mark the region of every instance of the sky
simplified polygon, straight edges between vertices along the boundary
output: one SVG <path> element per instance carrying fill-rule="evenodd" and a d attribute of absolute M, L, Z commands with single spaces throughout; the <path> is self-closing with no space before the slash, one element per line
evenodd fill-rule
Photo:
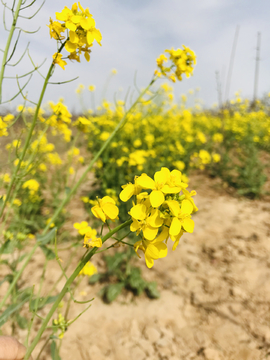
<path fill-rule="evenodd" d="M 197 62 L 193 76 L 175 84 L 171 83 L 175 92 L 175 103 L 179 102 L 180 95 L 186 93 L 191 89 L 200 88 L 200 93 L 196 92 L 196 97 L 202 99 L 204 106 L 209 107 L 218 102 L 216 75 L 218 70 L 224 99 L 224 92 L 236 27 L 240 26 L 229 93 L 229 98 L 233 98 L 236 91 L 242 91 L 242 96 L 252 98 L 253 94 L 257 37 L 257 33 L 261 32 L 258 95 L 262 96 L 270 91 L 270 24 L 269 20 L 270 0 L 125 0 L 81 0 L 81 5 L 89 8 L 103 37 L 101 47 L 95 42 L 92 49 L 91 59 L 88 64 L 83 57 L 80 63 L 68 61 L 65 71 L 56 66 L 51 82 L 67 81 L 78 76 L 78 80 L 60 85 L 49 85 L 44 96 L 44 102 L 51 101 L 57 102 L 61 96 L 71 111 L 80 112 L 81 106 L 78 96 L 75 91 L 79 84 L 85 85 L 86 89 L 82 95 L 87 108 L 91 107 L 90 94 L 86 87 L 96 85 L 95 97 L 96 105 L 100 104 L 104 96 L 111 102 L 114 98 L 124 99 L 129 88 L 134 90 L 134 77 L 136 72 L 136 82 L 139 89 L 147 86 L 156 67 L 156 59 L 165 49 L 178 48 L 184 44 L 196 52 Z M 71 7 L 74 1 L 66 0 L 47 0 L 39 13 L 31 20 L 20 18 L 18 25 L 29 32 L 41 27 L 36 34 L 22 33 L 13 58 L 15 62 L 19 59 L 29 41 L 29 52 L 33 62 L 39 65 L 47 58 L 40 71 L 44 77 L 47 72 L 53 55 L 56 51 L 56 41 L 49 36 L 49 17 L 55 19 L 55 12 L 60 12 L 66 6 Z M 41 91 L 43 80 L 39 74 L 35 74 L 27 85 L 28 97 L 31 101 L 36 102 Z M 6 76 L 21 75 L 34 68 L 27 54 L 18 65 L 7 69 Z M 4 100 L 8 100 L 18 91 L 17 80 L 5 79 L 4 84 Z M 0 49 L 4 48 L 8 34 L 0 23 Z M 33 6 L 25 10 L 21 15 L 28 16 L 38 9 L 43 1 L 37 0 Z M 0 105 L 0 111 L 7 108 L 12 109 L 22 101 L 22 97 L 6 104 Z M 10 24 L 11 18 L 6 10 L 6 25 Z M 3 5 L 0 3 L 0 20 L 3 15 Z M 116 69 L 118 74 L 111 76 L 112 69 Z M 19 80 L 22 87 L 27 77 Z M 6 0 L 9 6 L 14 0 Z M 26 4 L 32 2 L 26 0 Z"/>

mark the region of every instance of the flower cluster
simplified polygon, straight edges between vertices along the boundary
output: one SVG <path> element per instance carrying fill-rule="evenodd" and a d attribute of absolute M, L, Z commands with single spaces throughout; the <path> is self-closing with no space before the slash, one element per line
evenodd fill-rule
<path fill-rule="evenodd" d="M 86 221 L 82 221 L 81 223 L 74 223 L 73 226 L 77 230 L 80 235 L 84 236 L 84 244 L 83 246 L 87 248 L 94 247 L 100 247 L 102 246 L 102 242 L 101 238 L 97 238 L 97 232 L 96 230 L 91 228 Z"/>
<path fill-rule="evenodd" d="M 0 137 L 4 136 L 8 136 L 7 128 L 9 127 L 10 122 L 14 119 L 14 115 L 10 114 L 7 114 L 4 118 L 0 117 Z"/>
<path fill-rule="evenodd" d="M 191 215 L 198 210 L 192 197 L 197 192 L 186 190 L 187 184 L 182 181 L 182 173 L 178 170 L 171 171 L 163 166 L 160 171 L 156 172 L 153 179 L 144 173 L 140 176 L 135 178 L 134 184 L 130 183 L 126 185 L 122 186 L 123 190 L 120 194 L 120 199 L 125 202 L 129 200 L 134 194 L 136 197 L 136 202 L 130 210 L 129 214 L 131 215 L 133 221 L 130 226 L 130 230 L 137 233 L 137 235 L 141 235 L 142 239 L 135 243 L 134 247 L 137 254 L 139 249 L 144 252 L 146 264 L 150 269 L 153 265 L 154 261 L 167 255 L 167 242 L 169 238 L 174 242 L 173 251 L 177 246 L 181 237 L 185 232 L 192 233 L 194 228 L 194 222 L 191 218 Z"/>
<path fill-rule="evenodd" d="M 58 315 L 58 319 L 54 319 L 53 322 L 53 329 L 56 333 L 59 329 L 61 332 L 58 337 L 61 339 L 63 338 L 65 333 L 67 330 L 68 326 L 68 322 L 60 312 Z"/>
<path fill-rule="evenodd" d="M 46 120 L 44 118 L 43 122 L 46 121 L 46 124 L 50 126 L 52 130 L 52 135 L 56 135 L 60 134 L 63 135 L 65 141 L 68 142 L 71 140 L 72 132 L 70 128 L 69 127 L 71 123 L 72 114 L 69 111 L 66 105 L 64 105 L 62 101 L 60 101 L 56 104 L 51 101 L 48 104 L 49 108 L 52 112 L 51 116 Z"/>
<path fill-rule="evenodd" d="M 102 36 L 99 29 L 96 28 L 95 21 L 89 11 L 89 8 L 84 9 L 79 2 L 73 4 L 71 10 L 66 6 L 60 13 L 56 12 L 56 19 L 60 21 L 53 21 L 51 18 L 48 26 L 50 30 L 50 37 L 62 42 L 65 41 L 65 48 L 68 53 L 69 51 L 68 59 L 80 62 L 80 55 L 83 53 L 86 60 L 90 61 L 90 49 L 95 39 L 100 46 L 101 44 Z M 66 63 L 62 58 L 62 54 L 56 53 L 52 56 L 55 64 L 59 64 L 64 70 Z M 62 34 L 67 30 L 68 34 L 67 38 Z"/>
<path fill-rule="evenodd" d="M 194 52 L 189 48 L 183 45 L 183 49 L 178 49 L 176 51 L 173 47 L 171 50 L 165 50 L 165 52 L 169 54 L 169 59 L 167 57 L 165 54 L 161 54 L 156 60 L 159 70 L 156 70 L 156 75 L 160 76 L 164 76 L 174 82 L 177 80 L 182 81 L 182 75 L 184 74 L 188 77 L 193 74 L 193 69 L 196 64 L 196 56 Z M 167 66 L 163 65 L 169 61 L 168 60 L 171 60 L 171 64 Z"/>
<path fill-rule="evenodd" d="M 91 210 L 94 216 L 100 219 L 104 222 L 106 222 L 106 220 L 110 220 L 114 221 L 114 220 L 118 219 L 119 210 L 114 199 L 109 196 L 105 196 L 101 199 L 97 199 L 97 203 Z"/>
<path fill-rule="evenodd" d="M 31 179 L 23 183 L 22 188 L 25 189 L 29 189 L 30 193 L 30 195 L 34 195 L 38 192 L 40 184 L 39 186 L 39 184 L 35 179 Z"/>

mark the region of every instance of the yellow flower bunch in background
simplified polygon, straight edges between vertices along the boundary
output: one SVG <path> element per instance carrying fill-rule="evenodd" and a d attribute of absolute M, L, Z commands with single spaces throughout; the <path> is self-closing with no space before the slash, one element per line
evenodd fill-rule
<path fill-rule="evenodd" d="M 160 71 L 156 70 L 156 75 L 160 76 L 164 76 L 174 82 L 177 80 L 182 81 L 182 75 L 184 74 L 188 77 L 193 74 L 194 65 L 196 65 L 196 56 L 194 52 L 189 48 L 183 45 L 183 49 L 176 49 L 172 48 L 171 50 L 165 50 L 165 52 L 169 54 L 169 60 L 165 54 L 161 54 L 156 60 L 159 70 Z M 166 63 L 171 59 L 171 64 L 167 66 L 163 64 Z"/>
<path fill-rule="evenodd" d="M 120 199 L 125 202 L 129 200 L 134 194 L 136 197 L 136 202 L 131 209 L 129 213 L 133 221 L 130 226 L 130 230 L 137 233 L 137 235 L 141 235 L 142 239 L 135 243 L 134 247 L 137 254 L 139 249 L 143 251 L 145 256 L 146 265 L 150 268 L 154 265 L 154 260 L 167 256 L 167 242 L 169 238 L 174 242 L 173 251 L 177 246 L 181 237 L 185 232 L 192 233 L 194 228 L 194 222 L 191 218 L 191 215 L 198 210 L 192 197 L 197 193 L 195 191 L 189 192 L 186 188 L 188 185 L 182 181 L 182 173 L 178 170 L 170 171 L 167 167 L 162 167 L 160 171 L 156 172 L 153 179 L 144 173 L 140 176 L 135 178 L 134 184 L 129 184 L 122 186 L 123 190 L 120 194 Z"/>
<path fill-rule="evenodd" d="M 10 122 L 14 119 L 14 115 L 10 114 L 8 114 L 4 117 L 1 117 L 0 115 L 0 137 L 4 136 L 8 136 L 7 128 L 9 127 Z"/>
<path fill-rule="evenodd" d="M 83 52 L 85 58 L 89 63 L 90 59 L 90 46 L 91 48 L 95 39 L 100 46 L 101 44 L 102 36 L 99 29 L 96 28 L 95 21 L 89 11 L 89 8 L 84 9 L 79 2 L 73 4 L 71 10 L 66 6 L 62 11 L 56 13 L 56 19 L 60 21 L 53 21 L 51 18 L 48 26 L 50 30 L 50 36 L 58 41 L 64 42 L 66 51 L 69 52 L 68 59 L 80 62 L 80 56 Z M 67 63 L 62 59 L 62 55 L 58 53 L 53 54 L 54 63 L 64 68 Z M 67 30 L 68 34 L 67 38 L 62 34 Z"/>

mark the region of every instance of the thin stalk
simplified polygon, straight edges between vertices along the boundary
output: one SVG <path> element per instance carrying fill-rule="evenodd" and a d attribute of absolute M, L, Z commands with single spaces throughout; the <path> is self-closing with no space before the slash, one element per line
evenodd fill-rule
<path fill-rule="evenodd" d="M 254 82 L 254 91 L 253 100 L 254 106 L 257 99 L 258 89 L 259 71 L 260 53 L 261 35 L 261 34 L 262 33 L 258 32 L 257 36 L 257 40 L 256 57 L 255 75 Z"/>
<path fill-rule="evenodd" d="M 76 268 L 65 284 L 62 290 L 58 296 L 55 302 L 52 306 L 48 314 L 44 320 L 37 334 L 32 343 L 28 349 L 24 358 L 24 360 L 28 360 L 40 339 L 47 326 L 59 304 L 65 295 L 69 290 L 70 287 L 73 282 L 85 265 L 92 257 L 99 248 L 95 247 L 88 252 L 80 261 Z M 103 237 L 102 240 L 103 244 L 107 240 L 113 235 L 120 230 L 128 226 L 132 223 L 132 218 L 124 223 L 115 228 L 110 232 Z"/>
<path fill-rule="evenodd" d="M 233 44 L 230 58 L 229 67 L 226 81 L 225 94 L 224 101 L 227 102 L 228 102 L 229 98 L 230 85 L 231 81 L 233 68 L 237 43 L 239 32 L 240 27 L 241 26 L 237 25 L 235 32 Z"/>
<path fill-rule="evenodd" d="M 2 102 L 2 87 L 5 69 L 7 61 L 8 54 L 14 32 L 15 31 L 18 18 L 20 9 L 22 4 L 22 0 L 19 0 L 15 11 L 13 15 L 13 20 L 9 33 L 6 45 L 3 56 L 2 63 L 0 71 L 0 105 Z M 1 214 L 0 216 L 1 218 Z"/>
<path fill-rule="evenodd" d="M 49 342 L 50 340 L 50 336 L 49 336 L 42 347 L 36 359 L 37 360 L 39 360 L 42 353 Z"/>

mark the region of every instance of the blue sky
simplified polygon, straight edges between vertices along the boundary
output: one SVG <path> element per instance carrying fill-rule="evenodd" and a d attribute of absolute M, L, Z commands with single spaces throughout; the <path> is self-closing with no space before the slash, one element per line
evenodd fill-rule
<path fill-rule="evenodd" d="M 88 6 L 103 36 L 102 47 L 95 43 L 92 50 L 90 64 L 83 59 L 81 63 L 68 63 L 64 72 L 60 67 L 56 68 L 52 81 L 64 81 L 79 75 L 79 80 L 63 85 L 50 85 L 46 92 L 44 101 L 52 100 L 56 102 L 62 95 L 70 109 L 79 111 L 80 107 L 75 90 L 80 82 L 86 86 L 93 84 L 96 86 L 96 103 L 100 102 L 105 84 L 112 69 L 116 68 L 118 72 L 110 81 L 106 94 L 108 99 L 112 100 L 116 92 L 118 98 L 124 98 L 128 88 L 133 86 L 134 75 L 137 70 L 137 83 L 140 88 L 147 85 L 156 66 L 155 59 L 167 48 L 177 48 L 184 44 L 194 50 L 197 56 L 197 65 L 192 77 L 174 85 L 176 103 L 180 95 L 191 89 L 200 88 L 199 97 L 204 101 L 205 107 L 217 102 L 215 72 L 219 71 L 224 93 L 224 88 L 236 26 L 240 27 L 229 97 L 233 97 L 236 91 L 241 90 L 243 96 L 251 98 L 253 93 L 257 31 L 261 31 L 261 53 L 259 87 L 259 95 L 270 92 L 270 24 L 269 20 L 270 0 L 131 0 L 81 0 L 82 7 Z M 29 30 L 33 30 L 40 26 L 39 32 L 33 35 L 22 34 L 14 59 L 18 59 L 25 45 L 30 41 L 30 54 L 35 64 L 40 64 L 46 57 L 47 59 L 41 70 L 42 74 L 46 74 L 52 55 L 56 50 L 55 41 L 49 37 L 48 23 L 50 17 L 55 18 L 55 12 L 60 11 L 65 5 L 69 7 L 74 3 L 69 0 L 47 0 L 41 11 L 30 21 L 20 19 L 20 25 Z M 37 73 L 28 85 L 28 97 L 35 102 L 42 85 L 42 79 Z M 8 69 L 8 74 L 22 74 L 31 68 L 30 60 L 26 57 L 17 67 Z M 7 80 L 4 84 L 5 97 L 6 99 L 17 91 L 16 81 Z M 0 45 L 3 49 L 5 42 L 5 34 L 1 25 Z M 88 107 L 89 95 L 87 90 L 83 96 Z M 37 8 L 41 1 L 37 0 L 33 8 Z M 4 10 L 0 3 L 0 14 Z M 11 4 L 13 0 L 6 0 Z"/>

